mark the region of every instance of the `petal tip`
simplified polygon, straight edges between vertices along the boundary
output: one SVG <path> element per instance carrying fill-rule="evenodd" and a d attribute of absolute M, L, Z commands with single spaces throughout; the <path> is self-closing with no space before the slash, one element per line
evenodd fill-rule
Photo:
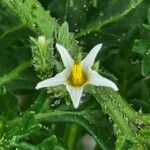
<path fill-rule="evenodd" d="M 74 108 L 77 109 L 79 105 L 80 104 L 74 103 L 73 104 Z"/>
<path fill-rule="evenodd" d="M 116 91 L 119 91 L 118 87 L 116 85 L 113 89 Z"/>
<path fill-rule="evenodd" d="M 59 45 L 60 44 L 56 43 L 56 47 L 58 50 Z"/>
<path fill-rule="evenodd" d="M 56 48 L 59 49 L 62 45 L 58 43 L 56 43 Z"/>
<path fill-rule="evenodd" d="M 111 82 L 113 83 L 111 87 L 114 91 L 118 91 L 119 90 L 115 83 Z"/>
<path fill-rule="evenodd" d="M 101 43 L 96 45 L 96 46 L 99 47 L 100 50 L 103 44 Z"/>
<path fill-rule="evenodd" d="M 59 46 L 59 43 L 56 43 L 56 47 Z"/>
<path fill-rule="evenodd" d="M 40 81 L 36 86 L 35 89 L 38 90 L 41 88 L 43 88 L 43 86 Z"/>
<path fill-rule="evenodd" d="M 36 90 L 40 89 L 39 84 L 37 84 L 35 88 Z"/>

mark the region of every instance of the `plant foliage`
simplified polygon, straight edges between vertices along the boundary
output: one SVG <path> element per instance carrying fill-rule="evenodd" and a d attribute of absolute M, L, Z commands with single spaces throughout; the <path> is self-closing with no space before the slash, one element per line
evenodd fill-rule
<path fill-rule="evenodd" d="M 72 0 L 44 0 L 1 0 L 0 3 L 0 150 L 10 150 L 14 149 L 25 150 L 66 150 L 85 149 L 82 138 L 88 134 L 95 139 L 96 144 L 94 149 L 111 150 L 146 150 L 150 149 L 150 66 L 150 2 L 146 0 Z M 40 80 L 50 77 L 63 70 L 63 66 L 55 46 L 56 42 L 64 45 L 75 59 L 80 58 L 88 53 L 88 50 L 98 43 L 104 43 L 100 54 L 97 58 L 94 68 L 101 74 L 109 78 L 115 82 L 119 88 L 119 92 L 115 92 L 108 88 L 87 86 L 81 103 L 78 109 L 74 109 L 72 105 L 69 97 L 63 86 L 59 88 L 52 88 L 36 91 L 35 86 Z M 38 41 L 38 37 L 43 35 L 47 37 L 44 46 Z"/>

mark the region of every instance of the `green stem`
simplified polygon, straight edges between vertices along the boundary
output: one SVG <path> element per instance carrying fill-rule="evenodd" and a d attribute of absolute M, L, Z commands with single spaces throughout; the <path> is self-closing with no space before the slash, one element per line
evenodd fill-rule
<path fill-rule="evenodd" d="M 115 147 L 116 150 L 120 150 L 124 148 L 123 147 L 125 143 L 126 140 L 125 137 L 121 136 L 118 136 Z"/>
<path fill-rule="evenodd" d="M 97 88 L 92 91 L 93 96 L 95 97 L 98 102 L 99 103 L 101 104 L 103 111 L 109 115 L 109 116 L 115 123 L 121 132 L 122 133 L 127 136 L 130 137 L 134 137 L 133 135 L 134 127 L 133 127 L 131 122 L 134 117 L 135 119 L 136 114 L 135 112 L 128 104 L 118 93 L 113 91 L 113 90 L 108 89 L 108 90 L 104 88 Z"/>
<path fill-rule="evenodd" d="M 127 15 L 134 9 L 140 5 L 143 1 L 144 0 L 136 0 L 138 1 L 134 3 L 136 4 L 132 4 L 125 10 L 123 12 L 109 18 L 110 19 L 104 20 L 105 21 L 99 23 L 96 21 L 95 23 L 91 22 L 88 24 L 87 25 L 81 32 L 76 34 L 75 38 L 79 38 L 85 35 L 95 31 L 99 31 L 102 27 L 114 22 L 116 22 L 121 19 Z"/>
<path fill-rule="evenodd" d="M 92 0 L 92 4 L 94 8 L 95 7 L 96 9 L 97 5 L 97 0 Z"/>
<path fill-rule="evenodd" d="M 7 83 L 15 79 L 25 70 L 30 67 L 31 67 L 31 61 L 27 61 L 25 62 L 19 66 L 15 69 L 13 70 L 9 73 L 0 78 L 0 85 L 6 84 Z"/>
<path fill-rule="evenodd" d="M 79 125 L 75 124 L 69 124 L 68 126 L 67 124 L 64 135 L 64 140 L 63 138 L 64 142 L 65 144 L 66 142 L 66 146 L 67 146 L 69 150 L 75 150 L 76 148 L 76 144 L 80 134 L 81 134 L 81 127 Z"/>
<path fill-rule="evenodd" d="M 63 18 L 64 22 L 66 22 L 68 13 L 69 1 L 70 0 L 66 0 L 65 12 L 64 19 Z"/>

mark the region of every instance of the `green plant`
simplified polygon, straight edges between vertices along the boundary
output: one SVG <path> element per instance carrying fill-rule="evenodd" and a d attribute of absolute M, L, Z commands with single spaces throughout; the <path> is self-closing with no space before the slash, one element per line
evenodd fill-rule
<path fill-rule="evenodd" d="M 0 149 L 19 149 L 23 150 L 58 149 L 67 149 L 71 150 L 78 149 L 82 149 L 81 138 L 88 132 L 95 140 L 97 145 L 94 149 L 113 150 L 111 149 L 122 150 L 126 150 L 130 149 L 137 150 L 148 150 L 150 147 L 150 82 L 150 46 L 149 42 L 150 34 L 150 2 L 143 0 L 93 0 L 89 1 L 85 0 L 72 0 L 68 1 L 56 0 L 39 1 L 35 0 L 1 0 L 0 3 L 0 98 Z M 84 56 L 90 48 L 99 43 L 103 43 L 101 54 L 93 68 L 103 75 L 117 83 L 120 92 L 115 92 L 109 88 L 86 86 L 83 100 L 78 109 L 74 109 L 68 95 L 63 86 L 55 88 L 50 88 L 37 91 L 35 87 L 40 80 L 50 77 L 63 70 L 63 65 L 55 47 L 55 43 L 59 43 L 70 50 L 69 51 L 74 58 Z M 47 39 L 46 47 L 42 48 L 38 42 L 38 36 L 45 35 Z"/>

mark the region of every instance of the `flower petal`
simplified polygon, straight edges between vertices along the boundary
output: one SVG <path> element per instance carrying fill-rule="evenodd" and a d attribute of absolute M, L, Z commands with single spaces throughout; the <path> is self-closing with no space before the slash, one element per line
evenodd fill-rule
<path fill-rule="evenodd" d="M 91 67 L 92 67 L 92 66 L 94 63 L 96 57 L 102 46 L 102 44 L 99 44 L 95 46 L 88 54 L 82 62 L 82 64 L 83 68 L 87 69 Z"/>
<path fill-rule="evenodd" d="M 57 74 L 53 77 L 42 81 L 37 84 L 35 88 L 38 89 L 45 87 L 51 87 L 60 85 L 64 83 L 65 78 L 65 74 L 66 70 L 63 70 L 63 71 Z"/>
<path fill-rule="evenodd" d="M 116 91 L 118 91 L 118 89 L 115 83 L 108 79 L 101 76 L 95 71 L 91 70 L 90 75 L 91 73 L 90 78 L 89 84 L 91 84 L 97 86 L 102 86 L 109 87 Z"/>
<path fill-rule="evenodd" d="M 74 63 L 74 61 L 68 52 L 67 49 L 66 49 L 61 45 L 57 43 L 56 42 L 56 47 L 60 54 L 64 65 L 66 68 L 71 68 L 73 63 Z"/>
<path fill-rule="evenodd" d="M 82 94 L 83 90 L 83 87 L 73 87 L 69 85 L 66 85 L 66 88 L 69 93 L 75 109 L 76 108 L 80 105 L 79 104 Z"/>

